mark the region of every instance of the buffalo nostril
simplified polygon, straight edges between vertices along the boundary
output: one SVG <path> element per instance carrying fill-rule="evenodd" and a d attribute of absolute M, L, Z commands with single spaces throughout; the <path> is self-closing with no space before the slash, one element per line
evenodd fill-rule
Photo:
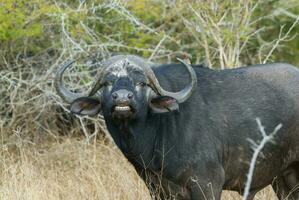
<path fill-rule="evenodd" d="M 113 94 L 112 92 L 112 97 L 113 99 L 117 99 L 118 97 L 118 95 L 115 91 Z"/>
<path fill-rule="evenodd" d="M 133 93 L 131 92 L 129 92 L 127 96 L 130 100 L 131 99 L 133 98 Z"/>

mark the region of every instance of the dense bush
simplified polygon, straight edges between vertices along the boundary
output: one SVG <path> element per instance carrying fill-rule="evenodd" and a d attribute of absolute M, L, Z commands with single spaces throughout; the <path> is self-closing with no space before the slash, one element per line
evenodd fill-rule
<path fill-rule="evenodd" d="M 37 53 L 45 48 L 49 44 L 47 38 L 44 34 L 44 20 L 47 14 L 53 12 L 55 9 L 55 7 L 45 1 L 35 0 L 31 1 L 19 0 L 4 0 L 0 2 L 0 30 L 1 56 L 7 56 L 6 59 L 2 58 L 2 61 L 12 57 L 8 56 L 16 56 L 22 54 L 32 54 Z"/>
<path fill-rule="evenodd" d="M 0 7 L 0 34 L 2 65 L 4 60 L 15 58 L 20 55 L 26 57 L 51 51 L 60 52 L 67 49 L 67 55 L 82 54 L 88 55 L 98 53 L 107 56 L 112 52 L 121 52 L 137 54 L 157 60 L 162 59 L 169 61 L 183 52 L 189 53 L 193 62 L 207 62 L 210 66 L 233 67 L 240 65 L 261 62 L 270 51 L 279 37 L 280 30 L 282 35 L 286 34 L 298 16 L 299 10 L 298 1 L 294 0 L 281 1 L 275 0 L 269 0 L 260 2 L 255 0 L 234 2 L 235 1 L 180 1 L 176 2 L 170 1 L 141 0 L 119 1 L 108 2 L 101 0 L 83 2 L 77 1 L 52 1 L 36 0 L 32 1 L 16 0 L 3 0 Z M 299 41 L 297 33 L 299 29 L 297 23 L 289 33 L 289 37 L 280 42 L 275 51 L 271 54 L 270 61 L 284 61 L 299 65 L 299 58 L 295 55 L 299 48 Z"/>

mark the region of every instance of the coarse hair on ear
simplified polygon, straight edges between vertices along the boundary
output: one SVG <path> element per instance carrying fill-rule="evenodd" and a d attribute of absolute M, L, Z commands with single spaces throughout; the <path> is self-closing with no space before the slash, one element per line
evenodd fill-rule
<path fill-rule="evenodd" d="M 172 98 L 173 97 L 163 96 L 159 96 L 152 98 L 149 103 L 149 107 L 150 107 L 152 112 L 155 113 L 163 113 L 170 112 L 175 110 L 179 110 L 179 105 L 176 99 Z"/>
<path fill-rule="evenodd" d="M 101 110 L 101 103 L 99 99 L 92 97 L 80 97 L 72 102 L 70 107 L 70 111 L 75 114 L 83 115 L 94 116 L 98 114 Z"/>

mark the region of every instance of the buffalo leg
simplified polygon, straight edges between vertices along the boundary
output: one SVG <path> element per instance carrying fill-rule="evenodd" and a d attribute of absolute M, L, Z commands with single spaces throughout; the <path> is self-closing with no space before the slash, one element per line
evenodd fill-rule
<path fill-rule="evenodd" d="M 298 162 L 291 164 L 288 168 L 281 173 L 283 174 L 278 177 L 277 178 L 272 185 L 277 195 L 280 200 L 284 199 L 289 200 L 299 200 L 299 162 Z"/>

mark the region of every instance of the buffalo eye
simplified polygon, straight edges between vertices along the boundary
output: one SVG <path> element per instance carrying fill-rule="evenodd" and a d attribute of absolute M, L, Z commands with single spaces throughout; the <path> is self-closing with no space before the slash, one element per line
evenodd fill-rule
<path fill-rule="evenodd" d="M 138 86 L 145 87 L 147 84 L 144 82 L 138 82 L 136 85 Z"/>

